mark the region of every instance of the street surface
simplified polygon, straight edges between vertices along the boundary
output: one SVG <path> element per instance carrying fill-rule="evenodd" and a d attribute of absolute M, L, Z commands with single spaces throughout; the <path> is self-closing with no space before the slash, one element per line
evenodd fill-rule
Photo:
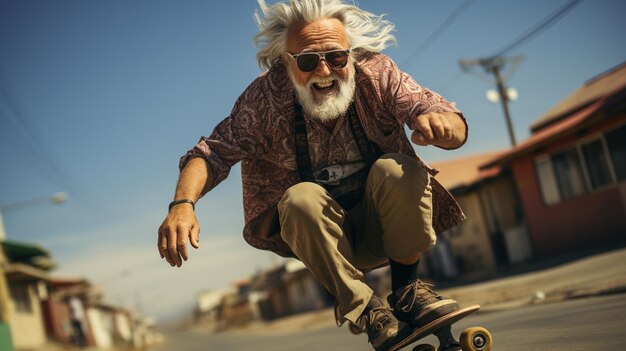
<path fill-rule="evenodd" d="M 557 351 L 622 350 L 626 342 L 626 295 L 618 294 L 609 296 L 578 299 L 556 303 L 478 314 L 468 317 L 455 325 L 453 332 L 458 336 L 464 328 L 472 326 L 484 326 L 492 332 L 494 339 L 494 351 L 513 351 L 528 350 Z M 349 351 L 365 351 L 374 350 L 368 345 L 366 335 L 352 336 L 345 326 L 341 328 L 325 327 L 302 332 L 281 334 L 280 332 L 247 334 L 239 332 L 230 332 L 213 335 L 196 331 L 173 331 L 165 332 L 166 342 L 153 351 L 203 351 L 207 350 L 226 351 L 324 351 L 328 350 Z M 426 341 L 435 343 L 437 339 L 431 336 Z M 403 350 L 411 351 L 411 347 Z"/>

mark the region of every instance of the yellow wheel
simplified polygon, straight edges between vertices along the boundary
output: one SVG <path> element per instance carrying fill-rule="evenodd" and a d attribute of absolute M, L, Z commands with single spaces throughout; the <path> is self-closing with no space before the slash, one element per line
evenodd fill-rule
<path fill-rule="evenodd" d="M 492 348 L 492 337 L 489 331 L 482 327 L 472 327 L 464 330 L 460 337 L 460 344 L 463 351 L 490 351 Z"/>
<path fill-rule="evenodd" d="M 349 323 L 349 329 L 352 334 L 357 335 L 362 333 L 364 331 L 361 328 L 356 325 L 352 323 Z"/>
<path fill-rule="evenodd" d="M 412 349 L 414 350 L 412 351 L 434 351 L 436 350 L 434 346 L 429 344 L 421 344 Z"/>

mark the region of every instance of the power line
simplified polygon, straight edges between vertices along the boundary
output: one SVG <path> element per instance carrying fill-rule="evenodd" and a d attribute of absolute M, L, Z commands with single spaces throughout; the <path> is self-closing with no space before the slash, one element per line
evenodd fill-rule
<path fill-rule="evenodd" d="M 2 70 L 0 70 L 0 120 L 4 120 L 7 126 L 12 128 L 6 128 L 5 135 L 14 140 L 11 144 L 16 152 L 26 155 L 32 161 L 37 162 L 38 166 L 37 168 L 52 178 L 61 185 L 66 187 L 71 190 L 71 184 L 73 180 L 59 167 L 47 148 L 42 143 L 42 135 L 22 114 L 17 106 L 16 100 L 9 88 Z M 2 108 L 5 105 L 6 109 Z M 13 133 L 9 132 L 12 129 Z"/>
<path fill-rule="evenodd" d="M 413 64 L 419 56 L 424 51 L 437 40 L 439 36 L 449 29 L 456 19 L 460 15 L 467 10 L 467 9 L 475 0 L 465 0 L 460 6 L 455 9 L 441 25 L 426 38 L 424 42 L 418 46 L 405 62 L 403 65 L 405 67 Z"/>
<path fill-rule="evenodd" d="M 543 19 L 504 47 L 491 56 L 496 57 L 504 55 L 505 53 L 514 49 L 524 44 L 542 33 L 561 19 L 583 0 L 571 0 L 563 5 L 548 16 Z"/>
<path fill-rule="evenodd" d="M 545 31 L 562 18 L 581 2 L 581 0 L 572 0 L 569 1 L 523 33 L 504 47 L 489 57 L 476 59 L 460 59 L 459 63 L 463 71 L 470 73 L 472 72 L 472 67 L 480 66 L 489 74 L 493 74 L 498 92 L 498 96 L 502 106 L 512 147 L 516 145 L 516 140 L 510 115 L 508 105 L 509 99 L 505 82 L 508 77 L 503 77 L 502 70 L 507 64 L 512 63 L 514 67 L 519 64 L 523 58 L 519 56 L 508 58 L 503 57 L 505 53 L 521 46 Z"/>

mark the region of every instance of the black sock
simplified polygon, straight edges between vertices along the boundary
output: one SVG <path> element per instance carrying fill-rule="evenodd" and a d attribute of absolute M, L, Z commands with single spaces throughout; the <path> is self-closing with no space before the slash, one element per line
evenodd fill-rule
<path fill-rule="evenodd" d="M 418 280 L 418 270 L 419 260 L 413 264 L 409 265 L 402 264 L 397 262 L 389 259 L 391 271 L 392 291 L 395 293 L 398 289 L 403 287 L 413 282 Z"/>

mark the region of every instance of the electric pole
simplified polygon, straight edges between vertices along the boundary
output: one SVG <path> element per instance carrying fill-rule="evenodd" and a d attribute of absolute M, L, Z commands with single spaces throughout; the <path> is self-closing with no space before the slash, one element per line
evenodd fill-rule
<path fill-rule="evenodd" d="M 494 76 L 497 89 L 498 99 L 501 103 L 507 125 L 509 135 L 512 147 L 516 145 L 516 140 L 508 105 L 508 104 L 511 99 L 509 91 L 505 85 L 502 75 L 502 68 L 511 62 L 516 64 L 522 61 L 523 57 L 521 56 L 516 56 L 511 58 L 507 58 L 500 56 L 495 56 L 493 57 L 469 60 L 465 59 L 460 60 L 459 63 L 464 72 L 471 72 L 472 68 L 476 66 L 479 66 L 483 68 L 485 72 Z"/>

